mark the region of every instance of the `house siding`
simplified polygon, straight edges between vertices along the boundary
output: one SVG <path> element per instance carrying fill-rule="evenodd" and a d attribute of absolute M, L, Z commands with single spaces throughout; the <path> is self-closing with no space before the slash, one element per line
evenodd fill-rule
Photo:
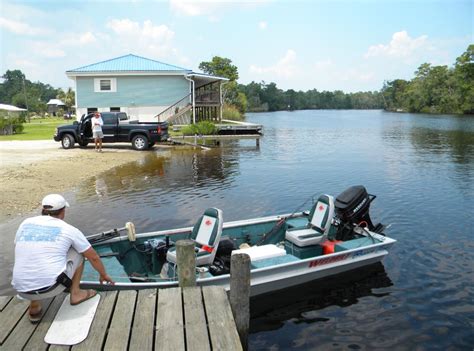
<path fill-rule="evenodd" d="M 101 77 L 97 76 L 87 77 L 76 77 L 77 108 L 96 107 L 100 109 L 119 106 L 124 107 L 159 106 L 169 106 L 176 102 L 185 96 L 190 93 L 190 83 L 182 76 L 166 76 L 119 76 Z M 116 78 L 117 92 L 94 92 L 94 78 Z"/>

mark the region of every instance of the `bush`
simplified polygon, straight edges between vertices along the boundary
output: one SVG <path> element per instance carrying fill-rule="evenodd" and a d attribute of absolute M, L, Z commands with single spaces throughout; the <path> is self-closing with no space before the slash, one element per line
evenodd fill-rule
<path fill-rule="evenodd" d="M 244 120 L 244 115 L 240 113 L 240 112 L 237 108 L 232 105 L 225 105 L 223 109 L 223 119 L 233 120 L 236 121 L 240 121 Z"/>
<path fill-rule="evenodd" d="M 8 135 L 21 133 L 23 131 L 23 127 L 22 122 L 20 118 L 16 116 L 14 117 L 0 116 L 0 135 Z"/>
<path fill-rule="evenodd" d="M 215 125 L 211 122 L 207 121 L 202 121 L 195 124 L 189 125 L 181 129 L 181 132 L 185 135 L 212 135 L 217 133 L 217 129 Z"/>

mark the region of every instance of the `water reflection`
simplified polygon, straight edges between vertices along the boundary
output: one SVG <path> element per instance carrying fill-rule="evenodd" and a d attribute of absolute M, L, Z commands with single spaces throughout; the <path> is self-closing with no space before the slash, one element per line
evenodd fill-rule
<path fill-rule="evenodd" d="M 464 130 L 443 130 L 419 127 L 411 129 L 410 136 L 415 151 L 421 153 L 427 152 L 438 156 L 445 155 L 450 156 L 453 162 L 461 164 L 468 164 L 474 162 L 474 131 Z"/>
<path fill-rule="evenodd" d="M 251 303 L 251 319 L 250 332 L 254 333 L 279 329 L 289 320 L 296 324 L 320 322 L 328 322 L 329 318 L 323 318 L 316 312 L 330 306 L 346 307 L 358 303 L 359 299 L 367 296 L 382 297 L 389 295 L 389 290 L 380 288 L 386 288 L 393 285 L 381 262 L 373 265 L 309 283 L 280 291 L 252 298 Z"/>
<path fill-rule="evenodd" d="M 175 191 L 198 187 L 208 186 L 212 182 L 218 182 L 223 186 L 230 186 L 234 173 L 238 171 L 238 159 L 232 156 L 233 150 L 222 147 L 217 147 L 206 151 L 194 150 L 189 148 L 179 149 L 169 153 L 150 153 L 140 160 L 113 169 L 87 181 L 80 188 L 77 194 L 78 199 L 88 199 L 95 192 L 99 197 L 106 196 L 122 195 L 130 193 L 149 191 Z"/>

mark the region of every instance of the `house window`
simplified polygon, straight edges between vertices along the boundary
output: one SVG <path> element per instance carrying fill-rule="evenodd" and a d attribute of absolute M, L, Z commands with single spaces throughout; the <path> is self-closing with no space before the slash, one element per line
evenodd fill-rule
<path fill-rule="evenodd" d="M 94 78 L 94 91 L 97 92 L 102 92 L 106 93 L 111 92 L 116 92 L 117 90 L 116 78 Z"/>
<path fill-rule="evenodd" d="M 100 80 L 100 91 L 110 91 L 111 89 L 111 81 L 109 80 Z"/>
<path fill-rule="evenodd" d="M 90 108 L 87 108 L 87 114 L 90 114 L 94 112 L 98 111 L 98 109 L 94 107 Z"/>
<path fill-rule="evenodd" d="M 120 112 L 120 107 L 110 107 L 110 112 Z"/>

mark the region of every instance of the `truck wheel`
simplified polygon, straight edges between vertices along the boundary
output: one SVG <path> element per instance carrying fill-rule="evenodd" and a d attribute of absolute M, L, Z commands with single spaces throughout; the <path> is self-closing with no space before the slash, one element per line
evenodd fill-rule
<path fill-rule="evenodd" d="M 148 147 L 148 139 L 146 136 L 142 135 L 137 135 L 133 137 L 132 141 L 132 145 L 134 149 L 142 151 L 142 150 L 146 150 Z"/>
<path fill-rule="evenodd" d="M 61 143 L 63 148 L 65 149 L 69 149 L 73 147 L 75 142 L 73 136 L 69 134 L 65 134 L 62 136 Z"/>

